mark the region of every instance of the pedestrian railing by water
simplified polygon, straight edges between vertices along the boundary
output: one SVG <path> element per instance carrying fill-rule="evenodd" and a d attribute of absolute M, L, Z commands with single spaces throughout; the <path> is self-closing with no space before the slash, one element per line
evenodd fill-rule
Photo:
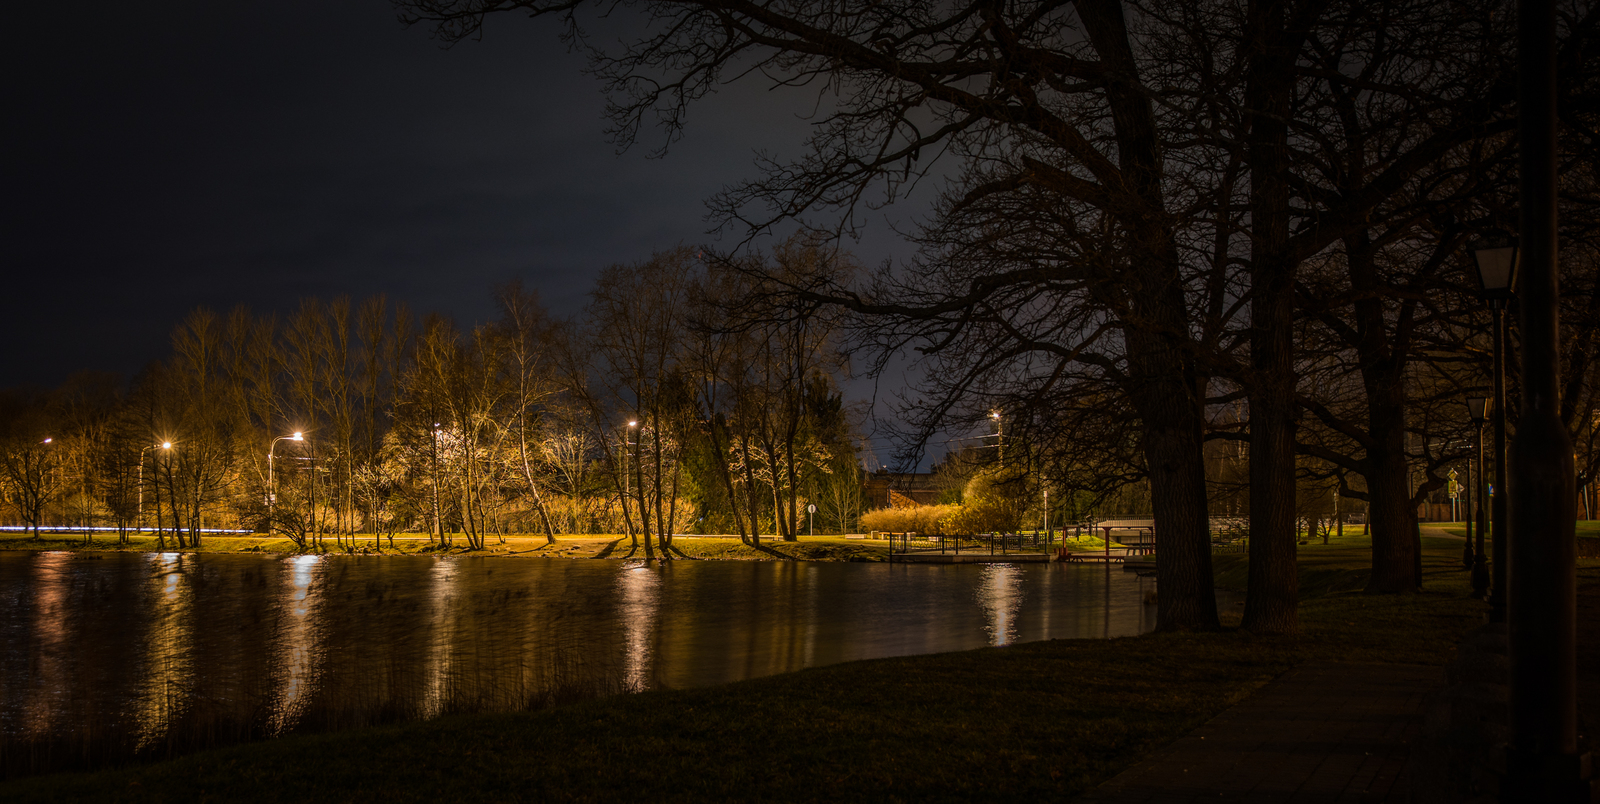
<path fill-rule="evenodd" d="M 889 542 L 889 561 L 895 561 L 898 556 L 933 553 L 985 553 L 989 555 L 1032 554 L 1050 554 L 1057 540 L 1053 529 L 1049 531 L 1028 531 L 970 534 L 881 533 Z"/>

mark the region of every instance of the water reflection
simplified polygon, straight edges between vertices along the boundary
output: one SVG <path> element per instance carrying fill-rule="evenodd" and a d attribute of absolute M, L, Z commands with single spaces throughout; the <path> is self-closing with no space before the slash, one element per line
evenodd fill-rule
<path fill-rule="evenodd" d="M 982 566 L 982 579 L 976 594 L 987 618 L 986 628 L 991 646 L 1002 646 L 1010 644 L 1017 639 L 1017 614 L 1023 602 L 1022 579 L 1019 566 L 1010 564 L 991 564 Z"/>
<path fill-rule="evenodd" d="M 72 554 L 65 552 L 51 552 L 40 555 L 33 574 L 36 593 L 32 602 L 30 637 L 36 644 L 36 659 L 26 677 L 42 687 L 50 679 L 63 677 L 71 645 L 66 627 L 66 603 L 70 585 L 68 574 Z M 36 733 L 47 733 L 52 729 L 63 695 L 40 691 L 31 695 L 25 718 L 26 730 Z"/>
<path fill-rule="evenodd" d="M 1141 598 L 1155 581 L 1104 568 L 1055 564 L 948 566 L 678 561 L 665 566 L 608 562 L 406 557 L 269 557 L 236 555 L 0 553 L 0 672 L 0 734 L 42 733 L 63 740 L 114 727 L 149 745 L 174 724 L 243 723 L 251 733 L 369 722 L 392 713 L 436 714 L 453 706 L 516 706 L 567 682 L 637 688 L 702 686 L 837 662 L 1005 645 L 1041 639 L 1132 635 L 1152 628 L 1156 609 Z"/>
<path fill-rule="evenodd" d="M 651 687 L 654 676 L 652 665 L 655 651 L 653 643 L 660 603 L 661 570 L 645 565 L 629 565 L 616 577 L 620 596 L 619 611 L 624 631 L 624 683 L 631 689 L 645 689 Z"/>
<path fill-rule="evenodd" d="M 323 560 L 317 556 L 298 556 L 285 560 L 288 570 L 279 610 L 281 617 L 278 626 L 275 662 L 278 685 L 274 699 L 269 727 L 270 733 L 280 733 L 293 726 L 302 714 L 316 682 L 318 667 L 317 623 L 314 614 L 320 606 L 320 589 L 315 583 L 317 571 Z"/>
<path fill-rule="evenodd" d="M 141 748 L 160 740 L 166 733 L 168 727 L 189 703 L 193 670 L 191 648 L 193 593 L 185 565 L 191 558 L 178 552 L 148 555 L 149 573 L 146 585 L 151 601 L 146 619 L 144 666 L 137 675 L 139 686 L 134 696 L 135 719 L 138 724 L 138 743 Z"/>
<path fill-rule="evenodd" d="M 456 640 L 457 623 L 452 609 L 456 602 L 456 583 L 457 561 L 440 559 L 435 561 L 429 574 L 430 602 L 428 623 L 429 645 L 424 669 L 425 677 L 423 712 L 430 717 L 438 715 L 445 706 L 454 674 L 454 647 Z"/>

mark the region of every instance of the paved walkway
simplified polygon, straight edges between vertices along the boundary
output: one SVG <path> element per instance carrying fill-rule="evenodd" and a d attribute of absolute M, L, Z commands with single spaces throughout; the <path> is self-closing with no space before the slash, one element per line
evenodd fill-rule
<path fill-rule="evenodd" d="M 1299 666 L 1182 738 L 1078 799 L 1083 802 L 1262 802 L 1305 802 L 1403 802 L 1409 797 L 1402 771 L 1421 722 L 1423 696 L 1444 684 L 1442 667 L 1330 663 Z"/>

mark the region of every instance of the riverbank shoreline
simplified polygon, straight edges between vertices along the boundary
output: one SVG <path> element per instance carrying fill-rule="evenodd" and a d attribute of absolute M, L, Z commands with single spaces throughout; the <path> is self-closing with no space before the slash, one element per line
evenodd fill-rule
<path fill-rule="evenodd" d="M 615 535 L 584 535 L 562 536 L 552 545 L 541 535 L 520 535 L 491 539 L 484 551 L 463 548 L 464 538 L 456 533 L 453 545 L 442 548 L 422 534 L 406 534 L 375 545 L 370 535 L 340 541 L 326 540 L 322 549 L 299 550 L 289 539 L 258 536 L 204 535 L 200 548 L 163 547 L 154 535 L 132 536 L 129 544 L 120 544 L 112 533 L 98 534 L 88 543 L 82 536 L 46 533 L 36 540 L 30 535 L 0 534 L 0 550 L 34 551 L 235 554 L 358 556 L 431 556 L 619 560 L 637 561 L 647 558 L 642 544 L 635 549 L 628 537 Z M 832 562 L 883 562 L 889 560 L 889 542 L 860 536 L 803 536 L 791 543 L 765 536 L 758 547 L 745 544 L 736 536 L 699 536 L 675 535 L 671 552 L 664 556 L 656 549 L 652 557 L 672 560 L 807 561 Z M 1103 543 L 1087 541 L 1081 544 L 1057 541 L 1056 545 L 1093 552 L 1103 547 Z"/>
<path fill-rule="evenodd" d="M 647 556 L 642 543 L 635 549 L 629 537 L 614 535 L 583 535 L 561 536 L 551 545 L 543 535 L 491 536 L 485 550 L 466 550 L 464 537 L 454 533 L 451 545 L 442 547 L 423 534 L 402 534 L 375 544 L 370 534 L 339 540 L 328 537 L 320 549 L 300 549 L 289 539 L 250 535 L 203 535 L 200 548 L 174 548 L 169 537 L 164 547 L 156 536 L 148 534 L 131 536 L 128 544 L 119 543 L 113 533 L 96 534 L 90 541 L 76 535 L 44 533 L 39 537 L 8 533 L 0 536 L 0 550 L 90 552 L 188 553 L 355 556 L 429 556 L 622 560 L 642 560 Z M 735 536 L 679 536 L 673 538 L 673 550 L 666 556 L 654 550 L 654 557 L 681 560 L 728 560 L 887 561 L 888 541 L 840 536 L 803 536 L 794 543 L 764 537 L 757 548 L 743 543 Z"/>

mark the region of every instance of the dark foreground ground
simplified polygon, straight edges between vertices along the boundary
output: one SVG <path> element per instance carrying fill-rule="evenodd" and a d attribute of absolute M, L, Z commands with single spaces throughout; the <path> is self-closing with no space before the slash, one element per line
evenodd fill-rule
<path fill-rule="evenodd" d="M 1460 540 L 1426 539 L 1427 591 L 1403 597 L 1360 594 L 1365 547 L 1355 541 L 1302 547 L 1303 579 L 1312 598 L 1303 602 L 1301 634 L 1267 639 L 1232 630 L 1206 634 L 1166 634 L 1115 640 L 1064 640 L 950 654 L 851 663 L 706 689 L 625 695 L 523 714 L 462 716 L 396 726 L 290 738 L 205 752 L 173 760 L 91 773 L 37 777 L 0 784 L 0 801 L 439 801 L 476 800 L 576 801 L 745 799 L 878 801 L 1059 799 L 1085 792 L 1176 740 L 1296 665 L 1331 662 L 1441 665 L 1452 657 L 1454 642 L 1481 622 L 1483 605 L 1467 597 L 1465 573 L 1459 571 Z M 1583 571 L 1583 689 L 1595 691 L 1600 651 L 1600 562 L 1586 561 Z M 1219 556 L 1219 581 L 1239 575 L 1243 556 Z"/>

